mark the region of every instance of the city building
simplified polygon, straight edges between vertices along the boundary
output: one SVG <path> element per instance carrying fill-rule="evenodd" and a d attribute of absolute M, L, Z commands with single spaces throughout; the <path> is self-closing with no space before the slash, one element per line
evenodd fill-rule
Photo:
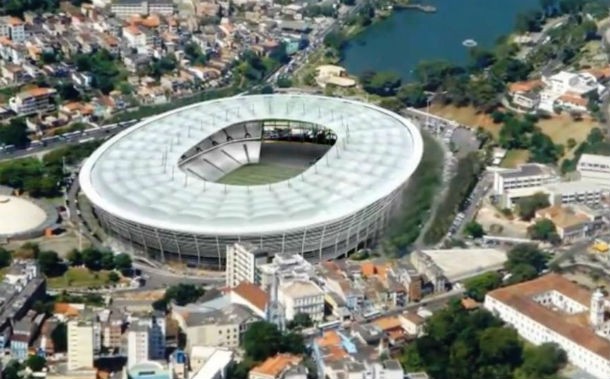
<path fill-rule="evenodd" d="M 547 219 L 552 221 L 556 228 L 557 234 L 564 242 L 568 242 L 586 238 L 594 229 L 594 216 L 590 215 L 578 208 L 562 206 L 552 206 L 536 211 L 536 219 Z"/>
<path fill-rule="evenodd" d="M 269 300 L 269 294 L 250 282 L 241 282 L 239 285 L 231 289 L 230 298 L 231 303 L 244 306 L 252 311 L 253 313 L 262 318 L 267 318 L 267 311 Z"/>
<path fill-rule="evenodd" d="M 575 112 L 582 113 L 587 112 L 588 95 L 592 93 L 602 94 L 604 87 L 599 83 L 594 75 L 588 72 L 573 73 L 564 71 L 548 76 L 543 76 L 544 89 L 540 93 L 540 108 L 548 112 L 554 112 L 556 108 L 571 112 Z"/>
<path fill-rule="evenodd" d="M 222 379 L 226 378 L 226 369 L 233 360 L 234 355 L 231 349 L 202 346 L 194 346 L 191 350 L 190 359 L 191 369 L 194 374 L 190 379 Z"/>
<path fill-rule="evenodd" d="M 45 113 L 54 110 L 56 106 L 54 99 L 57 93 L 56 89 L 50 88 L 44 88 L 38 87 L 23 91 L 14 96 L 9 99 L 9 107 L 16 113 L 21 116 L 37 113 Z"/>
<path fill-rule="evenodd" d="M 600 291 L 592 292 L 557 274 L 549 274 L 534 280 L 494 290 L 486 294 L 484 307 L 515 328 L 523 338 L 536 345 L 544 343 L 556 343 L 566 352 L 569 362 L 599 379 L 610 378 L 610 325 L 607 319 L 607 307 L 608 301 Z"/>
<path fill-rule="evenodd" d="M 26 39 L 25 23 L 20 19 L 16 17 L 8 16 L 2 16 L 0 19 L 0 37 L 5 37 L 16 43 L 23 43 Z"/>
<path fill-rule="evenodd" d="M 297 314 L 307 314 L 314 323 L 323 322 L 324 314 L 324 293 L 320 287 L 311 281 L 295 280 L 296 281 L 286 282 L 279 286 L 278 299 L 284 310 L 286 321 L 292 321 Z"/>
<path fill-rule="evenodd" d="M 260 265 L 265 264 L 268 257 L 267 253 L 261 250 L 256 246 L 250 243 L 235 243 L 231 245 L 227 245 L 226 252 L 226 266 L 225 270 L 226 284 L 229 287 L 235 287 L 244 281 L 256 284 L 260 283 L 259 269 Z"/>
<path fill-rule="evenodd" d="M 133 326 L 130 326 L 127 332 L 127 367 L 132 367 L 135 365 L 149 360 L 149 328 L 145 325 L 137 324 Z"/>
<path fill-rule="evenodd" d="M 289 354 L 278 354 L 267 359 L 259 365 L 251 369 L 248 376 L 248 379 L 284 379 L 284 374 L 291 368 L 300 364 L 303 359 L 302 357 Z"/>
<path fill-rule="evenodd" d="M 496 170 L 494 173 L 494 179 L 493 188 L 495 193 L 500 195 L 504 193 L 508 190 L 515 189 L 535 187 L 541 186 L 545 184 L 559 181 L 559 177 L 555 171 L 549 167 L 541 164 L 531 163 L 520 165 L 517 169 Z"/>
<path fill-rule="evenodd" d="M 167 15 L 172 15 L 174 12 L 174 3 L 170 0 L 113 0 L 110 7 L 113 14 L 120 18 L 128 18 L 135 15 L 146 15 L 150 14 Z"/>
<path fill-rule="evenodd" d="M 607 190 L 610 189 L 610 157 L 606 156 L 590 154 L 582 154 L 577 165 L 577 171 L 580 175 L 581 179 L 601 185 Z"/>
<path fill-rule="evenodd" d="M 238 305 L 230 305 L 225 308 L 219 310 L 215 309 L 206 311 L 204 310 L 197 311 L 193 309 L 192 310 L 172 311 L 172 316 L 178 323 L 187 336 L 187 348 L 192 348 L 196 346 L 203 346 L 235 348 L 240 345 L 243 335 L 252 323 L 261 319 L 244 306 Z"/>
<path fill-rule="evenodd" d="M 301 255 L 297 254 L 280 253 L 274 256 L 272 262 L 260 265 L 258 267 L 260 282 L 255 282 L 255 284 L 259 284 L 265 291 L 268 291 L 272 284 L 275 276 L 281 285 L 284 281 L 295 280 L 309 280 L 314 274 L 314 266 Z"/>
<path fill-rule="evenodd" d="M 82 319 L 80 320 L 70 320 L 67 324 L 67 367 L 68 371 L 87 371 L 93 369 L 94 353 L 94 321 Z"/>
<path fill-rule="evenodd" d="M 356 81 L 348 76 L 346 69 L 340 66 L 332 65 L 322 65 L 317 67 L 316 68 L 316 81 L 319 86 L 323 88 L 330 84 L 331 85 L 341 87 L 352 87 L 356 85 Z"/>

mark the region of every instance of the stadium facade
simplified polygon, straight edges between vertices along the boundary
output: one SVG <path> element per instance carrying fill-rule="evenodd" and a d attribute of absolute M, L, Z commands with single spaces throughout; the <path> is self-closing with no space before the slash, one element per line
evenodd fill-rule
<path fill-rule="evenodd" d="M 307 95 L 257 95 L 228 98 L 195 104 L 148 119 L 120 133 L 105 143 L 88 158 L 79 174 L 80 185 L 93 206 L 100 223 L 108 234 L 136 252 L 161 261 L 174 260 L 211 268 L 223 268 L 227 245 L 240 241 L 247 241 L 270 253 L 296 252 L 313 261 L 335 258 L 361 246 L 372 243 L 380 237 L 401 198 L 402 191 L 422 158 L 423 144 L 418 130 L 410 121 L 379 107 L 349 100 Z M 334 144 L 324 155 L 299 175 L 277 183 L 251 186 L 227 185 L 215 181 L 245 164 L 257 164 L 267 128 L 324 128 L 333 132 Z"/>

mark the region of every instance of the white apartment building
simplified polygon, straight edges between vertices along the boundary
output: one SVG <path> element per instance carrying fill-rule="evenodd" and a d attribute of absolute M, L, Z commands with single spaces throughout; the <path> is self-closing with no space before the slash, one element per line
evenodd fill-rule
<path fill-rule="evenodd" d="M 13 111 L 19 115 L 27 115 L 42 112 L 48 112 L 54 110 L 56 106 L 54 99 L 57 92 L 54 88 L 42 88 L 38 87 L 21 92 L 9 99 L 9 106 Z"/>
<path fill-rule="evenodd" d="M 610 157 L 590 154 L 582 154 L 577 166 L 577 171 L 579 172 L 581 179 L 596 183 L 600 185 L 606 189 L 610 189 Z"/>
<path fill-rule="evenodd" d="M 18 43 L 24 42 L 26 39 L 26 34 L 24 26 L 24 22 L 20 19 L 16 17 L 6 16 L 2 16 L 0 19 L 0 36 L 9 38 L 11 40 Z"/>
<path fill-rule="evenodd" d="M 273 282 L 274 275 L 276 275 L 280 284 L 285 281 L 294 280 L 309 280 L 312 275 L 314 275 L 314 266 L 299 254 L 291 254 L 283 253 L 274 255 L 272 262 L 258 266 L 260 274 L 260 285 L 264 290 L 268 291 Z"/>
<path fill-rule="evenodd" d="M 560 179 L 555 171 L 549 167 L 541 164 L 534 164 L 533 163 L 520 165 L 517 169 L 499 170 L 494 172 L 494 180 L 493 189 L 496 194 L 503 194 L 508 190 L 541 186 L 548 183 L 556 182 Z"/>
<path fill-rule="evenodd" d="M 532 196 L 537 193 L 543 193 L 548 195 L 550 205 L 585 204 L 591 206 L 597 205 L 601 202 L 604 192 L 603 185 L 586 179 L 582 180 L 563 182 L 554 182 L 541 186 L 522 188 L 518 188 L 507 190 L 501 197 L 500 202 L 500 206 L 504 208 L 513 208 L 521 198 Z"/>
<path fill-rule="evenodd" d="M 322 321 L 324 316 L 324 292 L 317 285 L 310 281 L 297 280 L 280 284 L 278 295 L 278 300 L 285 311 L 285 319 L 289 321 L 293 320 L 296 315 L 300 313 L 307 314 L 314 323 Z"/>
<path fill-rule="evenodd" d="M 90 370 L 93 368 L 94 356 L 94 326 L 92 321 L 72 320 L 67 323 L 67 367 L 68 371 L 73 371 Z"/>
<path fill-rule="evenodd" d="M 247 281 L 254 284 L 260 283 L 260 278 L 258 272 L 258 267 L 267 262 L 267 254 L 252 244 L 248 243 L 236 243 L 232 245 L 227 245 L 226 256 L 226 286 L 233 288 L 243 281 Z"/>
<path fill-rule="evenodd" d="M 127 333 L 127 368 L 130 368 L 139 363 L 148 361 L 149 349 L 149 328 L 145 325 L 135 325 L 130 327 Z"/>
<path fill-rule="evenodd" d="M 531 281 L 502 288 L 492 291 L 486 295 L 484 307 L 517 330 L 521 337 L 536 345 L 549 342 L 558 344 L 567 353 L 568 361 L 597 378 L 604 379 L 610 378 L 610 322 L 604 319 L 608 303 L 601 292 L 592 293 L 558 274 L 549 274 Z"/>
<path fill-rule="evenodd" d="M 151 360 L 160 360 L 165 358 L 165 354 L 166 346 L 165 342 L 166 338 L 166 324 L 165 317 L 162 313 L 158 312 L 150 316 L 134 319 L 132 321 L 132 325 L 136 327 L 147 329 L 148 335 L 148 347 L 147 358 Z"/>
<path fill-rule="evenodd" d="M 170 0 L 114 0 L 111 4 L 111 12 L 120 18 L 128 18 L 134 15 L 146 15 L 150 14 L 171 15 L 174 13 L 174 3 Z"/>

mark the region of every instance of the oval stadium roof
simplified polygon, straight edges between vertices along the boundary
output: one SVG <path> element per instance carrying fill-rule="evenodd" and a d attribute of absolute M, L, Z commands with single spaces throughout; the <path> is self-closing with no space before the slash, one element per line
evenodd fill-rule
<path fill-rule="evenodd" d="M 421 160 L 423 145 L 419 132 L 411 122 L 380 107 L 344 99 L 305 95 L 254 95 L 228 98 L 200 103 L 150 118 L 120 133 L 105 143 L 87 159 L 80 173 L 80 181 L 83 191 L 94 204 L 115 216 L 138 223 L 179 232 L 226 235 L 266 234 L 279 230 L 290 230 L 324 224 L 348 216 L 388 195 L 406 182 Z M 263 119 L 278 119 L 300 121 L 322 125 L 334 131 L 338 139 L 325 156 L 298 176 L 274 184 L 251 186 L 233 186 L 205 181 L 182 171 L 177 165 L 182 154 L 202 140 L 235 123 Z M 164 155 L 169 163 L 164 169 Z"/>

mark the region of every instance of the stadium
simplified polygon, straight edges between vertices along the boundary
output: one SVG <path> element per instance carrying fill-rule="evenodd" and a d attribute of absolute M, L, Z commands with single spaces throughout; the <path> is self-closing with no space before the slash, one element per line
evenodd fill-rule
<path fill-rule="evenodd" d="M 92 204 L 97 218 L 108 235 L 136 253 L 162 261 L 177 261 L 202 267 L 220 269 L 224 266 L 226 246 L 238 241 L 248 242 L 271 254 L 283 252 L 299 253 L 313 261 L 332 259 L 378 240 L 401 198 L 402 191 L 421 159 L 423 144 L 418 130 L 410 121 L 380 107 L 345 99 L 306 95 L 281 95 L 275 94 L 233 97 L 199 103 L 162 114 L 141 122 L 111 138 L 88 158 L 81 169 L 79 180 L 82 190 Z"/>

